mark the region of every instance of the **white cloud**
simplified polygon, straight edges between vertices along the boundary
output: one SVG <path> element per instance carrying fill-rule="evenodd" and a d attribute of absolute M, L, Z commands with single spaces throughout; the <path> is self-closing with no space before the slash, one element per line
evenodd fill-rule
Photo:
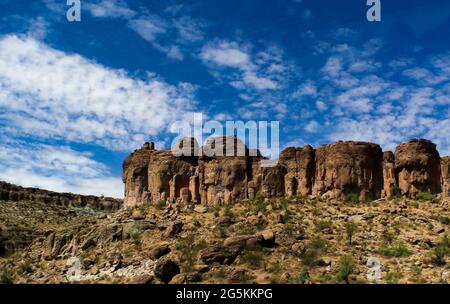
<path fill-rule="evenodd" d="M 143 17 L 135 19 L 129 21 L 129 27 L 135 31 L 144 39 L 149 42 L 154 42 L 157 38 L 157 36 L 162 34 L 166 32 L 167 26 L 164 21 L 154 16 L 146 16 L 148 17 Z"/>
<path fill-rule="evenodd" d="M 320 126 L 320 124 L 316 121 L 312 120 L 314 121 L 311 121 L 304 127 L 305 131 L 312 133 L 317 132 L 319 130 Z"/>
<path fill-rule="evenodd" d="M 62 139 L 76 142 L 97 144 L 113 150 L 128 150 L 141 144 L 145 137 L 162 135 L 171 121 L 182 119 L 193 108 L 192 93 L 193 87 L 189 84 L 170 85 L 154 77 L 143 80 L 133 78 L 123 71 L 108 68 L 77 55 L 68 54 L 51 48 L 33 39 L 15 36 L 6 36 L 0 40 L 0 122 L 8 127 L 5 131 L 48 139 Z"/>
<path fill-rule="evenodd" d="M 245 90 L 254 93 L 258 91 L 273 90 L 281 89 L 286 86 L 292 71 L 283 61 L 281 50 L 275 47 L 271 47 L 255 54 L 252 54 L 249 46 L 245 46 L 233 41 L 219 40 L 215 40 L 204 45 L 198 57 L 207 65 L 216 71 L 214 75 L 219 78 L 227 79 L 230 85 L 239 90 Z M 228 70 L 223 73 L 223 69 L 229 69 L 234 70 L 234 73 Z"/>
<path fill-rule="evenodd" d="M 0 179 L 12 183 L 21 185 L 27 187 L 36 187 L 61 192 L 69 192 L 88 195 L 102 195 L 120 198 L 123 197 L 123 184 L 120 178 L 111 176 L 107 170 L 106 166 L 91 159 L 92 155 L 75 151 L 68 147 L 61 146 L 57 147 L 40 144 L 33 144 L 17 141 L 13 141 L 3 138 L 0 144 Z"/>
<path fill-rule="evenodd" d="M 131 18 L 136 15 L 136 12 L 128 7 L 125 1 L 121 0 L 102 0 L 95 3 L 83 3 L 82 6 L 85 9 L 90 12 L 91 15 L 95 17 L 106 18 L 123 18 L 127 19 Z"/>

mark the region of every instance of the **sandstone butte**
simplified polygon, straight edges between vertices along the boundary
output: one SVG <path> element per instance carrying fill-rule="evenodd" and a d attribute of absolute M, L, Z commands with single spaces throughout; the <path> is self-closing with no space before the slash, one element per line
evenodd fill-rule
<path fill-rule="evenodd" d="M 258 197 L 305 196 L 324 197 L 345 201 L 368 201 L 402 195 L 413 199 L 424 192 L 445 197 L 450 195 L 449 157 L 441 158 L 433 142 L 423 139 L 413 139 L 398 146 L 394 152 L 383 152 L 379 145 L 365 142 L 343 141 L 320 146 L 316 149 L 308 145 L 302 148 L 288 148 L 281 152 L 276 166 L 270 167 L 260 166 L 265 159 L 258 153 L 251 153 L 242 142 L 235 138 L 228 141 L 224 138 L 216 138 L 208 141 L 200 148 L 194 138 L 186 138 L 176 147 L 182 156 L 174 156 L 171 150 L 156 150 L 153 143 L 147 143 L 126 158 L 123 164 L 123 181 L 125 185 L 124 207 L 130 207 L 165 202 L 186 204 L 193 203 L 205 205 L 228 205 L 243 200 Z M 230 150 L 226 143 L 233 143 L 230 149 L 235 149 L 231 156 L 208 156 L 192 153 L 220 147 L 225 151 Z M 238 155 L 235 147 L 240 147 L 246 152 Z"/>

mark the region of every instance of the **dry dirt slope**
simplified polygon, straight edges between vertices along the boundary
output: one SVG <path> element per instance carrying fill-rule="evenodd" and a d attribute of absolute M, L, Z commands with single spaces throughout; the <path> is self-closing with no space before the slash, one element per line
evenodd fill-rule
<path fill-rule="evenodd" d="M 166 205 L 122 210 L 111 214 L 87 208 L 73 208 L 34 202 L 0 202 L 0 281 L 16 283 L 64 283 L 69 282 L 92 283 L 223 283 L 367 283 L 371 280 L 380 283 L 443 283 L 449 281 L 450 274 L 449 259 L 450 241 L 448 236 L 450 220 L 449 201 L 427 197 L 415 200 L 401 198 L 365 203 L 356 203 L 302 198 L 243 201 L 232 208 Z"/>

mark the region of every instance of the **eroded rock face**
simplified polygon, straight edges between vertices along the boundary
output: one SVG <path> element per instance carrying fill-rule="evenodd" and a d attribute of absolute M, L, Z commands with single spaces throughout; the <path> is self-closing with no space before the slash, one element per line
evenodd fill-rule
<path fill-rule="evenodd" d="M 328 145 L 322 145 L 315 151 L 310 145 L 302 148 L 288 148 L 282 152 L 277 165 L 266 167 L 267 160 L 257 151 L 247 149 L 243 143 L 234 137 L 211 138 L 201 148 L 193 138 L 182 139 L 176 149 L 156 151 L 153 144 L 146 144 L 127 158 L 124 163 L 125 205 L 131 206 L 162 201 L 172 203 L 214 205 L 224 205 L 258 197 L 305 196 L 310 194 L 342 200 L 356 200 L 363 201 L 393 196 L 399 187 L 404 195 L 415 196 L 420 190 L 438 194 L 441 188 L 440 159 L 434 144 L 425 140 L 413 140 L 398 147 L 395 156 L 391 151 L 383 153 L 379 145 L 364 142 L 342 141 Z M 448 192 L 448 181 L 445 187 L 443 178 L 442 183 Z"/>
<path fill-rule="evenodd" d="M 413 198 L 420 192 L 428 192 L 434 194 L 439 194 L 441 191 L 441 164 L 440 157 L 435 144 L 430 141 L 423 139 L 414 139 L 400 145 L 396 148 L 395 155 L 396 172 L 398 181 L 398 185 L 402 193 L 403 194 Z"/>
<path fill-rule="evenodd" d="M 315 171 L 315 150 L 310 146 L 306 146 L 303 148 L 297 148 L 291 147 L 286 149 L 280 154 L 279 161 L 280 164 L 285 167 L 286 171 L 284 178 L 285 194 L 289 196 L 301 195 L 302 196 L 308 195 L 312 193 L 312 189 Z"/>
<path fill-rule="evenodd" d="M 442 191 L 443 197 L 450 197 L 450 156 L 449 158 L 448 156 L 441 159 L 441 175 L 442 175 L 441 179 L 442 187 Z"/>
<path fill-rule="evenodd" d="M 320 146 L 316 152 L 316 161 L 315 180 L 313 192 L 317 195 L 329 194 L 331 198 L 346 200 L 355 195 L 362 201 L 380 198 L 383 187 L 383 176 L 382 165 L 383 155 L 380 146 L 375 144 L 362 142 L 345 142 L 341 141 L 334 144 Z"/>
<path fill-rule="evenodd" d="M 129 156 L 125 160 L 123 164 L 123 181 L 125 185 L 125 193 L 124 206 L 126 207 L 140 205 L 150 201 L 148 189 L 148 168 L 151 156 L 155 151 L 154 144 L 147 143 L 140 149 L 135 151 Z"/>
<path fill-rule="evenodd" d="M 395 163 L 395 157 L 393 153 L 394 152 L 388 151 L 383 153 L 383 175 L 384 191 L 383 196 L 387 197 L 391 197 L 395 195 L 396 186 Z"/>

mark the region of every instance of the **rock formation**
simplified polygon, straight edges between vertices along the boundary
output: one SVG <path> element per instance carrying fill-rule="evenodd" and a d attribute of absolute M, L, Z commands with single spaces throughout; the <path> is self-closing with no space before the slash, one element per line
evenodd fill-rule
<path fill-rule="evenodd" d="M 413 139 L 405 143 L 400 145 L 396 148 L 395 155 L 395 162 L 398 185 L 402 193 L 410 197 L 414 197 L 421 192 L 428 192 L 434 194 L 439 194 L 441 191 L 441 169 L 440 156 L 436 149 L 436 145 L 430 141 L 422 139 Z"/>
<path fill-rule="evenodd" d="M 441 175 L 442 183 L 441 181 L 442 187 L 442 191 L 443 197 L 450 197 L 450 157 L 445 157 L 441 159 L 441 171 L 442 177 Z"/>
<path fill-rule="evenodd" d="M 69 207 L 83 207 L 88 206 L 95 209 L 110 211 L 116 211 L 122 207 L 122 200 L 105 197 L 87 196 L 68 193 L 60 193 L 34 188 L 26 188 L 4 182 L 0 182 L 0 200 L 14 202 L 20 201 L 41 202 L 49 204 L 54 204 Z"/>
<path fill-rule="evenodd" d="M 322 195 L 328 193 L 331 198 L 346 200 L 352 195 L 361 201 L 380 198 L 383 189 L 382 166 L 383 155 L 380 146 L 374 144 L 362 142 L 343 142 L 341 141 L 334 144 L 320 146 L 316 152 L 316 165 L 314 189 L 313 193 L 316 195 Z"/>
<path fill-rule="evenodd" d="M 395 163 L 395 157 L 392 151 L 387 151 L 383 153 L 383 176 L 384 188 L 384 192 L 382 196 L 391 197 L 395 195 L 396 187 Z"/>
<path fill-rule="evenodd" d="M 210 138 L 201 148 L 193 138 L 182 139 L 178 145 L 170 150 L 155 151 L 153 144 L 147 143 L 140 149 L 131 154 L 124 162 L 123 180 L 125 184 L 125 206 L 131 206 L 161 202 L 193 203 L 207 205 L 219 205 L 232 204 L 238 201 L 257 197 L 304 196 L 311 195 L 343 200 L 365 201 L 401 194 L 411 197 L 422 191 L 438 194 L 441 190 L 440 158 L 435 145 L 427 140 L 412 140 L 396 148 L 395 157 L 392 152 L 383 152 L 379 145 L 365 142 L 342 141 L 332 144 L 319 146 L 317 150 L 308 145 L 302 148 L 290 147 L 281 152 L 278 163 L 270 167 L 264 166 L 266 159 L 260 155 L 259 151 L 250 150 L 239 140 L 233 137 Z M 442 170 L 446 177 L 442 179 L 442 186 L 448 192 L 448 168 Z M 395 193 L 399 188 L 402 193 Z M 443 161 L 443 166 L 449 162 Z"/>
<path fill-rule="evenodd" d="M 293 147 L 285 149 L 280 155 L 279 160 L 280 164 L 286 168 L 286 174 L 284 178 L 285 191 L 286 195 L 291 196 L 300 195 L 304 196 L 312 193 L 312 188 L 314 180 L 315 166 L 315 150 L 309 145 L 302 148 L 293 148 Z"/>

